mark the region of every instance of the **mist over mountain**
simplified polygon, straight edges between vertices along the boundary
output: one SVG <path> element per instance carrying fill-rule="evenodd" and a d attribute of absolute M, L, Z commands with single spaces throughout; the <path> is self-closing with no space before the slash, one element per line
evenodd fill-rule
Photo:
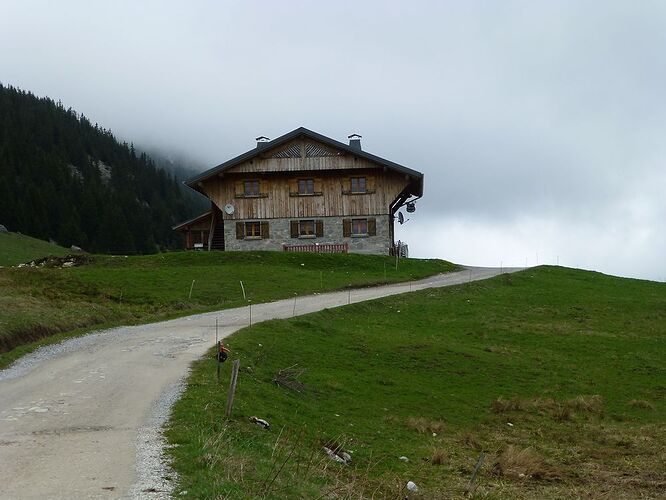
<path fill-rule="evenodd" d="M 83 115 L 50 98 L 39 98 L 29 92 L 0 84 L 0 223 L 12 230 L 43 239 L 51 239 L 64 246 L 76 245 L 93 252 L 130 253 L 148 253 L 181 247 L 180 236 L 170 229 L 173 225 L 198 214 L 207 207 L 206 200 L 182 185 L 182 181 L 201 167 L 193 166 L 178 158 L 156 154 L 156 158 L 136 148 L 130 143 L 118 141 L 111 131 L 93 123 Z"/>

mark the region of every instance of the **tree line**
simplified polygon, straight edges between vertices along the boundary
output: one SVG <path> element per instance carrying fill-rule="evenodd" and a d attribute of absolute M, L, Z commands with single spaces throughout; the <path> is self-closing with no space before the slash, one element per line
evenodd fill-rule
<path fill-rule="evenodd" d="M 51 239 L 64 246 L 76 245 L 92 252 L 115 253 L 148 253 L 182 247 L 181 237 L 171 227 L 204 211 L 208 204 L 200 196 L 182 185 L 178 173 L 184 172 L 183 168 L 172 164 L 161 166 L 144 152 L 138 152 L 133 145 L 119 142 L 110 131 L 90 122 L 86 117 L 49 98 L 39 98 L 29 92 L 0 84 L 0 223 L 15 231 L 46 240 Z"/>

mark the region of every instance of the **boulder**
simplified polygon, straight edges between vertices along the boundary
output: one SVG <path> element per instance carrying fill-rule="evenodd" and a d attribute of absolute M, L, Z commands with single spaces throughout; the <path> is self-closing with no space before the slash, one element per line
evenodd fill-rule
<path fill-rule="evenodd" d="M 9 232 L 7 228 L 4 225 L 0 224 L 0 233 L 5 233 Z"/>

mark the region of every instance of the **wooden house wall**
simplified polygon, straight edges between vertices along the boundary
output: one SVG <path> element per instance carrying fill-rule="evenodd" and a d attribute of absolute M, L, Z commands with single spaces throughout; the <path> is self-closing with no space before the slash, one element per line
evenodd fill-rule
<path fill-rule="evenodd" d="M 227 204 L 235 205 L 234 215 L 223 214 L 225 219 L 281 218 L 356 215 L 376 215 L 389 213 L 389 206 L 409 182 L 404 175 L 379 167 L 372 168 L 346 169 L 342 172 L 314 170 L 293 172 L 286 170 L 278 172 L 267 172 L 261 168 L 251 172 L 225 172 L 223 177 L 212 178 L 203 183 L 202 190 L 217 206 L 222 208 Z M 260 179 L 260 191 L 264 197 L 254 198 L 236 197 L 237 184 L 245 179 Z M 292 196 L 297 179 L 309 177 L 315 178 L 315 191 L 322 194 L 313 196 Z M 369 185 L 374 189 L 374 193 L 362 194 L 344 194 L 350 187 L 349 176 L 366 176 Z"/>

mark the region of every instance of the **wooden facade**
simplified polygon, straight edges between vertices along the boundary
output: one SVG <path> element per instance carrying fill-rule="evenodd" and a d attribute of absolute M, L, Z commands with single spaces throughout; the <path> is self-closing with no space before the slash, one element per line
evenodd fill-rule
<path fill-rule="evenodd" d="M 173 228 L 185 232 L 186 248 L 191 248 L 194 240 L 201 240 L 205 234 L 204 225 L 208 224 L 208 237 L 207 248 L 212 249 L 216 236 L 226 225 L 241 221 L 261 221 L 262 227 L 270 234 L 269 221 L 292 221 L 302 219 L 329 217 L 371 217 L 374 225 L 376 216 L 385 216 L 390 222 L 390 240 L 393 238 L 393 217 L 397 209 L 408 201 L 420 197 L 422 193 L 423 177 L 420 173 L 362 151 L 359 143 L 346 145 L 302 128 L 273 141 L 257 144 L 257 148 L 224 163 L 187 182 L 189 186 L 208 197 L 213 205 L 209 215 Z M 328 244 L 342 244 L 344 235 L 340 234 L 340 241 L 330 240 Z M 309 186 L 307 190 L 299 189 L 299 183 Z"/>

